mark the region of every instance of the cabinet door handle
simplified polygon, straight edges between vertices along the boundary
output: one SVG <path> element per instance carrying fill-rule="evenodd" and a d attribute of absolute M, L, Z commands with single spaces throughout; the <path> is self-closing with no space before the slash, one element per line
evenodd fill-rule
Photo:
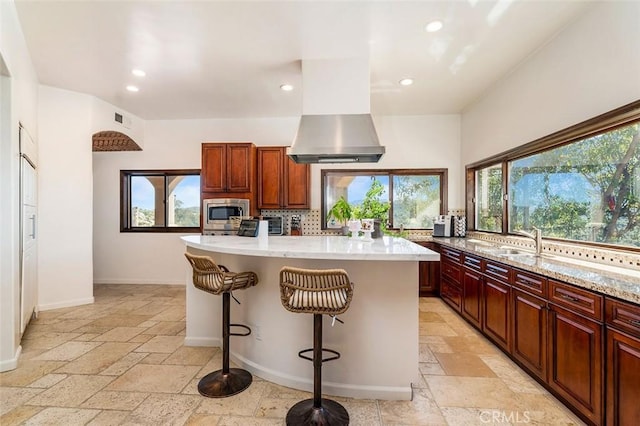
<path fill-rule="evenodd" d="M 634 326 L 639 327 L 640 327 L 640 320 L 631 319 L 627 321 L 629 322 L 629 323 Z"/>
<path fill-rule="evenodd" d="M 569 295 L 564 294 L 560 296 L 562 298 L 569 301 L 574 302 L 579 302 L 579 299 Z"/>
<path fill-rule="evenodd" d="M 36 216 L 34 213 L 30 218 L 30 219 L 32 222 L 32 232 L 29 236 L 33 239 L 37 238 L 36 237 Z"/>

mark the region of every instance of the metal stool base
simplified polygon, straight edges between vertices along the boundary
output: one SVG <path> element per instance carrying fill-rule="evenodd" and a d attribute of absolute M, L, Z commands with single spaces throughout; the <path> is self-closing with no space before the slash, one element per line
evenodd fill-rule
<path fill-rule="evenodd" d="M 319 407 L 314 407 L 314 399 L 309 399 L 298 402 L 288 411 L 286 418 L 286 424 L 293 426 L 303 425 L 324 426 L 345 426 L 349 424 L 349 416 L 347 410 L 340 404 L 335 401 L 323 398 Z"/>
<path fill-rule="evenodd" d="M 202 378 L 198 384 L 198 390 L 200 394 L 206 397 L 217 398 L 223 398 L 238 394 L 247 388 L 252 382 L 252 376 L 247 370 L 236 368 L 230 368 L 228 373 L 224 375 L 223 370 L 218 370 L 208 374 Z"/>

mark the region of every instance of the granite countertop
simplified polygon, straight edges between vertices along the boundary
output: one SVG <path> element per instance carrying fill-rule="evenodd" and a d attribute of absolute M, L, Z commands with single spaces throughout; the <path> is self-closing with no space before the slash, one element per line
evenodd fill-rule
<path fill-rule="evenodd" d="M 554 255 L 544 254 L 540 257 L 535 257 L 532 252 L 528 252 L 519 248 L 513 248 L 519 253 L 500 253 L 495 250 L 505 247 L 487 241 L 459 238 L 423 237 L 417 239 L 411 238 L 415 242 L 432 241 L 456 249 L 500 262 L 515 267 L 569 283 L 577 286 L 638 304 L 640 304 L 640 271 L 615 267 L 577 259 Z"/>
<path fill-rule="evenodd" d="M 361 238 L 354 239 L 344 236 L 270 236 L 265 240 L 257 238 L 234 236 L 211 236 L 194 235 L 181 237 L 188 246 L 198 249 L 229 254 L 266 257 L 282 257 L 308 259 L 322 259 L 380 261 L 437 261 L 441 258 L 438 253 L 401 238 L 387 236 L 370 241 L 366 241 Z"/>

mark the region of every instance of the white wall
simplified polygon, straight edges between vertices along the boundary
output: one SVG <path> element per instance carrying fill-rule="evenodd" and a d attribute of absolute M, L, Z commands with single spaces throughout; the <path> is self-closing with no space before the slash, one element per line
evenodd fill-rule
<path fill-rule="evenodd" d="M 140 234 L 119 232 L 119 170 L 126 169 L 200 168 L 201 142 L 216 142 L 250 141 L 259 146 L 289 145 L 297 129 L 299 117 L 284 118 L 231 119 L 147 121 L 144 133 L 145 147 L 142 152 L 94 153 L 94 281 L 98 283 L 184 283 L 184 247 L 177 234 Z M 390 117 L 374 117 L 381 142 L 388 151 L 378 164 L 363 164 L 358 168 L 449 168 L 449 208 L 462 206 L 460 187 L 460 121 L 457 115 L 440 116 Z M 312 165 L 312 208 L 320 209 L 320 165 Z M 349 168 L 344 165 L 327 165 L 326 168 Z"/>
<path fill-rule="evenodd" d="M 98 98 L 92 97 L 92 112 L 91 123 L 93 133 L 104 131 L 117 131 L 126 135 L 132 139 L 144 150 L 144 120 L 130 113 L 112 105 Z M 115 121 L 115 112 L 122 114 L 124 119 L 122 124 Z"/>
<path fill-rule="evenodd" d="M 5 72 L 9 76 L 3 76 L 1 85 L 0 120 L 0 202 L 0 371 L 15 368 L 20 349 L 19 342 L 19 219 L 19 129 L 19 121 L 35 138 L 38 132 L 37 121 L 37 79 L 18 19 L 14 3 L 10 1 L 0 1 L 0 54 L 6 66 Z"/>
<path fill-rule="evenodd" d="M 39 151 L 39 254 L 38 258 L 39 272 L 38 286 L 39 296 L 39 309 L 44 310 L 93 302 L 93 269 L 92 250 L 93 220 L 92 143 L 92 113 L 93 97 L 78 93 L 46 86 L 40 86 L 39 97 L 39 124 L 40 128 Z"/>
<path fill-rule="evenodd" d="M 534 140 L 632 102 L 640 98 L 640 2 L 616 2 L 597 3 L 549 43 L 534 54 L 516 70 L 493 87 L 478 101 L 462 113 L 462 164 L 468 164 Z"/>

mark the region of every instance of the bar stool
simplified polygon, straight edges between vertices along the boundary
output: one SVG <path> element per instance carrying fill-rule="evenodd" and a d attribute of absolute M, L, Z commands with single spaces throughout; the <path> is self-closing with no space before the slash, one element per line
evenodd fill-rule
<path fill-rule="evenodd" d="M 353 293 L 353 286 L 346 271 L 340 269 L 312 270 L 289 267 L 283 267 L 280 272 L 280 293 L 282 305 L 289 311 L 296 313 L 312 313 L 314 320 L 314 333 L 313 348 L 300 351 L 297 356 L 314 362 L 314 398 L 297 402 L 288 412 L 286 418 L 286 425 L 349 425 L 349 414 L 342 405 L 332 400 L 321 398 L 321 377 L 322 363 L 340 358 L 340 354 L 336 351 L 322 348 L 322 314 L 334 317 L 344 312 L 348 309 Z M 322 359 L 323 351 L 334 355 L 327 358 Z M 313 358 L 303 354 L 313 351 Z"/>
<path fill-rule="evenodd" d="M 222 265 L 217 265 L 209 256 L 200 256 L 184 253 L 193 270 L 193 283 L 196 288 L 215 295 L 222 294 L 223 314 L 223 343 L 222 352 L 223 356 L 222 369 L 208 374 L 201 379 L 198 384 L 198 390 L 201 395 L 214 398 L 228 397 L 239 393 L 246 389 L 252 382 L 252 376 L 248 371 L 238 368 L 229 368 L 229 336 L 247 336 L 251 333 L 251 329 L 243 324 L 230 324 L 230 299 L 232 291 L 244 289 L 254 286 L 258 283 L 258 276 L 253 272 L 241 272 L 237 273 L 231 272 Z M 246 328 L 247 333 L 230 333 L 231 326 Z M 234 296 L 234 301 L 239 302 Z"/>

